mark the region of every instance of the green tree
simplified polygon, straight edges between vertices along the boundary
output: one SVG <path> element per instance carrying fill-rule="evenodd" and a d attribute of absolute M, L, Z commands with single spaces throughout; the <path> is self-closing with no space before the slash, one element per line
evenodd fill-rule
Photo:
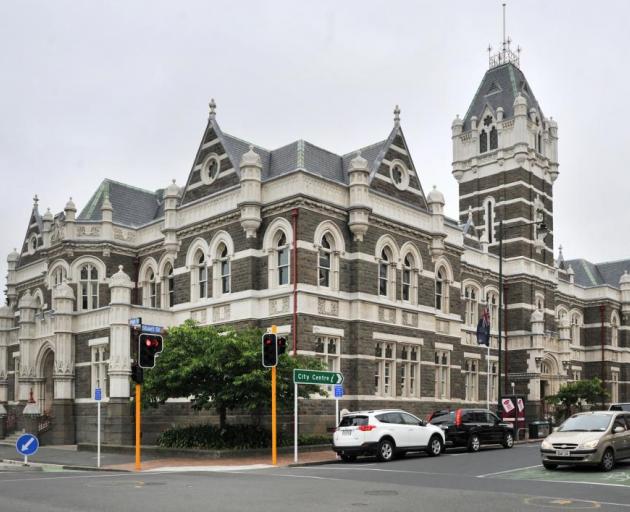
<path fill-rule="evenodd" d="M 565 418 L 570 416 L 577 411 L 582 411 L 586 404 L 592 405 L 608 396 L 608 392 L 602 382 L 599 378 L 594 378 L 590 380 L 582 380 L 568 383 L 562 386 L 557 394 L 546 398 L 547 401 L 559 407 L 559 411 Z"/>
<path fill-rule="evenodd" d="M 157 359 L 155 368 L 145 372 L 143 392 L 148 401 L 154 405 L 164 403 L 168 398 L 190 397 L 193 409 L 215 409 L 219 416 L 220 429 L 225 427 L 228 409 L 243 409 L 255 414 L 269 410 L 271 399 L 270 369 L 262 367 L 261 339 L 262 331 L 254 329 L 238 330 L 228 327 L 201 326 L 190 320 L 180 326 L 169 329 L 163 351 Z M 294 357 L 285 354 L 280 356 L 277 368 L 277 398 L 279 407 L 289 408 L 293 400 L 292 372 L 294 368 L 323 369 L 323 363 L 315 358 L 302 356 Z M 298 386 L 300 396 L 307 397 L 314 392 L 325 394 L 321 389 L 310 386 Z"/>

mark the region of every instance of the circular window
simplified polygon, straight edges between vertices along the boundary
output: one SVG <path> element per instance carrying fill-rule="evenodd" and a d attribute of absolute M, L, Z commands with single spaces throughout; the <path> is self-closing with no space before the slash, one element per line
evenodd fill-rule
<path fill-rule="evenodd" d="M 205 184 L 209 184 L 213 182 L 217 177 L 219 173 L 220 168 L 220 164 L 219 157 L 215 154 L 210 154 L 204 161 L 201 171 L 201 179 Z"/>
<path fill-rule="evenodd" d="M 409 173 L 404 163 L 398 160 L 394 160 L 390 166 L 390 175 L 392 182 L 397 188 L 401 190 L 405 190 L 409 183 Z"/>

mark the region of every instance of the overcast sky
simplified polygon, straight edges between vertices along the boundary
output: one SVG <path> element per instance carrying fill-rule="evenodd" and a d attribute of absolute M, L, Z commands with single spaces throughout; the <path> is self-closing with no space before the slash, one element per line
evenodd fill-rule
<path fill-rule="evenodd" d="M 51 1 L 4 0 L 0 5 L 0 219 L 0 275 L 6 275 L 6 254 L 23 243 L 34 193 L 40 196 L 40 211 L 60 212 L 71 195 L 80 211 L 104 177 L 153 190 L 167 186 L 172 178 L 184 185 L 207 119 L 207 104 L 212 96 L 217 100 L 217 120 L 224 131 L 271 149 L 301 138 L 340 154 L 385 138 L 391 129 L 393 105 L 400 104 L 402 125 L 425 191 L 435 184 L 445 194 L 447 215 L 458 217 L 457 185 L 452 176 L 450 126 L 456 114 L 464 115 L 486 70 L 488 43 L 496 46 L 501 37 L 501 1 L 254 1 Z M 555 242 L 563 244 L 565 258 L 582 257 L 598 262 L 630 257 L 629 179 L 626 174 L 630 155 L 628 69 L 630 1 L 509 1 L 508 32 L 523 49 L 520 64 L 546 116 L 553 116 L 559 123 L 560 176 L 555 185 Z"/>

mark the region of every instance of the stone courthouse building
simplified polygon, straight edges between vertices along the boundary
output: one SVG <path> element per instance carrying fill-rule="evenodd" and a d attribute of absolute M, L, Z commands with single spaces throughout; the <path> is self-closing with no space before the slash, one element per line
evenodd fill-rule
<path fill-rule="evenodd" d="M 565 261 L 561 251 L 554 252 L 554 189 L 558 175 L 558 125 L 545 114 L 510 48 L 505 46 L 491 61 L 465 115 L 452 121 L 453 175 L 459 186 L 459 219 L 445 217 L 443 195 L 434 188 L 426 194 L 421 171 L 415 166 L 396 108 L 393 126 L 381 141 L 340 156 L 301 139 L 272 151 L 222 132 L 213 105 L 191 169 L 182 187 L 174 183 L 153 192 L 105 179 L 79 213 L 71 198 L 61 212 L 41 211 L 35 198 L 23 244 L 8 256 L 7 303 L 0 311 L 0 402 L 8 412 L 8 430 L 20 429 L 24 421 L 22 410 L 32 394 L 43 419 L 39 423 L 45 442 L 69 444 L 94 440 L 95 387 L 104 389 L 105 442 L 130 444 L 132 428 L 130 369 L 132 353 L 128 319 L 141 316 L 144 322 L 171 327 L 191 318 L 204 324 L 278 326 L 300 354 L 315 355 L 345 375 L 345 409 L 400 407 L 422 415 L 436 408 L 486 405 L 487 388 L 493 402 L 498 394 L 499 222 L 503 220 L 503 232 L 508 382 L 525 396 L 529 419 L 545 413 L 543 399 L 568 381 L 603 376 L 612 399 L 630 401 L 630 260 L 596 264 L 580 259 Z M 490 311 L 492 343 L 490 353 L 476 343 L 475 328 L 485 306 Z M 303 410 L 332 424 L 333 400 L 307 399 Z M 191 421 L 185 399 L 164 405 L 170 412 L 159 428 L 176 421 Z M 537 231 L 540 220 L 550 229 L 541 242 Z"/>

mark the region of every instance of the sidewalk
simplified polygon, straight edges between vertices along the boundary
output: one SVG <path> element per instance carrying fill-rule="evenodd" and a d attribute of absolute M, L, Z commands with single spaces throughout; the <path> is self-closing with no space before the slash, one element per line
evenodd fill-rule
<path fill-rule="evenodd" d="M 211 468 L 236 467 L 243 469 L 249 466 L 256 467 L 271 465 L 271 450 L 269 454 L 264 456 L 229 458 L 169 458 L 147 455 L 142 457 L 142 470 L 161 470 L 166 467 L 170 471 L 177 470 L 181 471 L 192 470 L 196 468 L 207 470 Z M 29 462 L 53 464 L 78 469 L 96 469 L 97 457 L 96 452 L 78 451 L 76 445 L 67 446 L 42 446 L 35 455 L 29 457 Z M 135 459 L 133 454 L 101 453 L 101 470 L 135 471 Z M 299 458 L 299 463 L 307 463 L 328 461 L 335 462 L 335 455 L 330 449 L 321 451 L 300 453 Z M 0 444 L 0 460 L 11 460 L 20 461 L 24 459 L 16 451 L 14 446 Z M 285 466 L 293 463 L 293 454 L 283 454 L 278 456 L 278 466 Z"/>

